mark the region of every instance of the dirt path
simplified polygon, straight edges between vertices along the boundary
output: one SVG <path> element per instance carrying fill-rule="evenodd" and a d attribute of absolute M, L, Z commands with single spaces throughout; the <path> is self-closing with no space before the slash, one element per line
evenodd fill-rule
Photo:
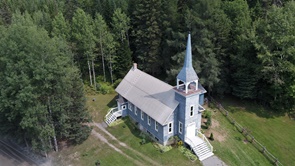
<path fill-rule="evenodd" d="M 98 138 L 102 141 L 104 142 L 116 151 L 123 155 L 134 162 L 136 165 L 141 165 L 143 164 L 139 161 L 134 159 L 125 153 L 109 142 L 108 141 L 106 138 L 97 132 L 93 130 L 92 130 L 91 134 Z"/>
<path fill-rule="evenodd" d="M 105 129 L 106 126 L 104 124 L 100 123 L 93 123 L 90 125 L 95 126 L 105 133 L 106 134 L 113 140 L 117 141 L 118 142 L 120 146 L 132 151 L 133 152 L 137 155 L 139 156 L 148 162 L 152 165 L 156 166 L 160 166 L 161 165 L 150 158 L 143 154 L 130 147 L 124 143 L 120 141 L 114 136 Z M 112 144 L 108 142 L 108 140 L 104 137 L 98 133 L 101 136 L 107 141 L 109 146 L 112 147 L 113 145 L 116 149 L 121 150 L 119 149 Z M 126 153 L 125 155 L 127 155 L 126 157 L 128 156 Z M 105 140 L 100 139 L 103 141 Z M 123 153 L 125 152 L 120 151 Z M 139 164 L 142 165 L 142 163 Z"/>

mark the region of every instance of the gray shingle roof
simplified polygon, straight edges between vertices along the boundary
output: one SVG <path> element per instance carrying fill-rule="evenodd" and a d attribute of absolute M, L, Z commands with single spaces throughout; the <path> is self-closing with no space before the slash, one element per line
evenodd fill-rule
<path fill-rule="evenodd" d="M 177 78 L 184 82 L 189 82 L 193 81 L 198 80 L 198 77 L 194 69 L 193 70 L 192 62 L 192 58 L 191 41 L 191 37 L 189 33 L 187 42 L 186 53 L 184 63 L 184 64 L 181 70 L 177 76 Z"/>
<path fill-rule="evenodd" d="M 167 120 L 176 108 L 179 103 L 175 99 L 175 92 L 172 86 L 152 76 L 147 74 L 136 68 L 132 68 L 124 78 L 121 82 L 116 89 L 116 93 L 117 92 L 129 101 L 142 110 L 148 115 L 162 125 L 165 125 Z"/>

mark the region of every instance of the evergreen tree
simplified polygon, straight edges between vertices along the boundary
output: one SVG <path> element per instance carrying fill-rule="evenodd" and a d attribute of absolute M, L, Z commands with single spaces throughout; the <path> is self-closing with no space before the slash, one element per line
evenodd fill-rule
<path fill-rule="evenodd" d="M 273 6 L 269 11 L 266 19 L 261 19 L 256 22 L 255 46 L 258 51 L 258 59 L 260 60 L 262 67 L 261 71 L 263 75 L 263 90 L 261 96 L 259 96 L 260 99 L 265 101 L 270 104 L 273 108 L 283 111 L 283 110 L 288 111 L 293 110 L 295 105 L 294 99 L 294 95 L 295 65 L 294 67 L 295 61 L 294 57 L 295 51 L 294 47 L 295 37 L 294 39 L 295 33 L 295 16 L 294 12 L 295 8 L 295 4 L 293 1 L 288 3 L 283 7 L 277 7 Z"/>
<path fill-rule="evenodd" d="M 114 39 L 116 40 L 116 47 L 119 49 L 116 49 L 116 55 L 114 59 L 114 65 L 113 63 L 115 76 L 118 78 L 123 78 L 126 74 L 131 66 L 132 58 L 132 53 L 129 46 L 129 37 L 128 32 L 130 28 L 130 19 L 125 13 L 121 12 L 123 11 L 119 8 L 115 10 L 115 11 L 112 18 L 112 24 L 111 22 L 112 27 L 112 31 L 114 35 Z"/>
<path fill-rule="evenodd" d="M 89 117 L 85 111 L 85 102 L 83 92 L 83 86 L 80 80 L 77 68 L 73 65 L 70 52 L 65 41 L 60 38 L 50 38 L 47 31 L 42 28 L 34 25 L 32 17 L 27 13 L 23 15 L 17 13 L 13 15 L 12 24 L 8 27 L 0 27 L 1 38 L 0 39 L 0 78 L 1 82 L 0 87 L 2 90 L 0 96 L 0 130 L 14 136 L 30 144 L 34 149 L 46 152 L 54 148 L 58 152 L 58 139 L 70 139 L 71 136 L 76 135 L 75 140 L 82 140 L 88 137 L 89 131 L 88 127 L 81 125 L 87 121 Z M 81 131 L 86 131 L 82 135 Z M 64 120 L 66 116 L 68 120 Z M 78 114 L 79 119 L 76 119 Z"/>
<path fill-rule="evenodd" d="M 231 20 L 233 26 L 231 30 L 231 37 L 229 38 L 231 45 L 229 48 L 230 60 L 230 65 L 232 85 L 232 94 L 240 98 L 245 98 L 252 99 L 256 98 L 258 90 L 255 90 L 259 87 L 257 86 L 260 76 L 259 69 L 259 65 L 253 45 L 251 41 L 252 27 L 252 22 L 250 14 L 250 11 L 246 2 L 242 0 L 236 0 L 234 1 L 229 1 L 224 3 L 224 9 L 227 15 Z"/>
<path fill-rule="evenodd" d="M 69 24 L 65 19 L 62 13 L 61 12 L 57 14 L 57 15 L 52 22 L 52 33 L 51 31 L 52 36 L 56 37 L 60 37 L 67 40 L 68 42 L 70 39 L 70 26 Z"/>
<path fill-rule="evenodd" d="M 135 10 L 134 10 L 132 19 L 133 35 L 134 53 L 134 57 L 139 64 L 139 68 L 140 68 L 149 73 L 154 74 L 159 74 L 160 72 L 161 61 L 159 61 L 160 57 L 160 51 L 161 37 L 162 33 L 160 27 L 160 14 L 161 0 L 139 0 L 135 6 Z"/>

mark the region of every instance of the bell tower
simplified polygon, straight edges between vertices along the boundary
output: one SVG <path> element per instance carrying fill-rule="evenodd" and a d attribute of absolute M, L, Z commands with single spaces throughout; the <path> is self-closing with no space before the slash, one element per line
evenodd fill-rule
<path fill-rule="evenodd" d="M 191 36 L 189 33 L 187 41 L 186 52 L 185 57 L 184 64 L 181 70 L 177 76 L 177 89 L 181 89 L 185 91 L 185 95 L 189 93 L 189 91 L 193 91 L 198 89 L 198 79 L 199 79 L 192 65 L 192 59 L 191 40 Z M 194 83 L 195 86 L 190 86 L 191 83 Z M 182 82 L 184 86 L 180 85 L 180 81 Z"/>
<path fill-rule="evenodd" d="M 186 50 L 184 64 L 181 70 L 177 76 L 177 86 L 174 88 L 175 92 L 175 98 L 179 103 L 177 118 L 179 120 L 174 124 L 178 126 L 178 135 L 183 141 L 187 138 L 195 137 L 197 129 L 198 131 L 201 127 L 201 115 L 203 110 L 199 103 L 200 95 L 206 92 L 204 88 L 200 85 L 198 81 L 199 79 L 193 67 L 192 62 L 191 36 L 192 35 L 188 34 Z"/>

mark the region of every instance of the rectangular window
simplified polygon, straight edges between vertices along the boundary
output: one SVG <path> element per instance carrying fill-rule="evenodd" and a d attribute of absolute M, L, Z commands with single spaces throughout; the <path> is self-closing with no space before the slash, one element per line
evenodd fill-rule
<path fill-rule="evenodd" d="M 130 102 L 128 102 L 128 108 L 131 112 L 133 108 L 133 104 Z"/>
<path fill-rule="evenodd" d="M 183 129 L 183 125 L 180 121 L 179 123 L 179 133 L 182 134 Z"/>
<path fill-rule="evenodd" d="M 158 122 L 155 121 L 155 130 L 158 131 Z"/>
<path fill-rule="evenodd" d="M 144 120 L 144 113 L 141 109 L 141 119 Z"/>
<path fill-rule="evenodd" d="M 191 106 L 190 109 L 190 116 L 192 117 L 194 114 L 194 106 Z"/>
<path fill-rule="evenodd" d="M 137 108 L 138 107 L 134 106 L 134 112 L 136 116 L 137 114 Z"/>
<path fill-rule="evenodd" d="M 171 121 L 168 125 L 168 133 L 172 133 L 173 129 L 173 123 Z"/>
<path fill-rule="evenodd" d="M 147 116 L 147 122 L 150 127 L 151 121 L 151 120 L 150 116 Z"/>

